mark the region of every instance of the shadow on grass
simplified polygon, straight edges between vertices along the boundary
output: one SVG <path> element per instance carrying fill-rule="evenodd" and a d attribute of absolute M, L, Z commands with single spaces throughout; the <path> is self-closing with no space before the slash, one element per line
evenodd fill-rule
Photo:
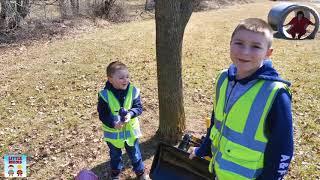
<path fill-rule="evenodd" d="M 153 137 L 142 143 L 140 143 L 140 147 L 143 159 L 143 160 L 148 159 L 154 155 L 156 151 L 156 150 L 159 140 L 156 136 L 155 134 Z M 109 172 L 110 168 L 110 161 L 107 161 L 107 162 L 99 164 L 92 168 L 91 171 L 95 173 L 99 178 L 100 179 L 107 179 L 107 177 L 105 177 L 106 172 Z M 127 154 L 124 149 L 123 152 L 123 159 L 124 169 L 128 169 L 132 167 L 130 159 L 129 159 Z M 131 178 L 134 179 L 136 178 Z"/>

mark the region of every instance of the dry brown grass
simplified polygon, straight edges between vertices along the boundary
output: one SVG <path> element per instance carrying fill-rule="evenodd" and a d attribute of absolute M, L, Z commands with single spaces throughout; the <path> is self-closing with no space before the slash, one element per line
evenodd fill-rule
<path fill-rule="evenodd" d="M 113 60 L 118 59 L 128 64 L 131 74 L 133 83 L 141 89 L 144 108 L 144 112 L 140 119 L 144 136 L 141 140 L 145 161 L 149 169 L 156 146 L 153 136 L 158 126 L 158 111 L 155 52 L 155 20 L 146 20 L 116 25 L 112 25 L 105 29 L 97 29 L 69 38 L 60 39 L 53 41 L 40 41 L 27 46 L 20 46 L 2 49 L 0 53 L 0 97 L 0 136 L 1 154 L 6 153 L 8 145 L 22 145 L 19 151 L 27 154 L 31 157 L 30 170 L 30 179 L 64 179 L 71 178 L 83 168 L 92 169 L 101 176 L 105 171 L 105 163 L 108 159 L 108 151 L 106 145 L 101 141 L 102 133 L 96 111 L 97 92 L 103 87 L 105 79 L 105 66 Z M 204 118 L 210 115 L 212 107 L 212 91 L 213 83 L 218 71 L 230 65 L 228 45 L 231 31 L 239 20 L 248 17 L 259 17 L 265 19 L 273 2 L 267 2 L 235 6 L 214 11 L 195 13 L 191 17 L 184 36 L 183 57 L 183 73 L 185 106 L 187 122 L 187 130 L 197 136 L 202 135 L 205 131 L 205 125 Z M 284 78 L 292 81 L 294 126 L 295 130 L 295 158 L 293 162 L 287 179 L 319 179 L 320 175 L 319 122 L 320 88 L 319 84 L 320 66 L 318 59 L 320 52 L 320 39 L 319 34 L 315 40 L 293 41 L 275 39 L 273 61 L 275 66 Z M 124 173 L 126 179 L 134 177 L 129 168 L 129 162 L 125 160 L 127 167 Z"/>

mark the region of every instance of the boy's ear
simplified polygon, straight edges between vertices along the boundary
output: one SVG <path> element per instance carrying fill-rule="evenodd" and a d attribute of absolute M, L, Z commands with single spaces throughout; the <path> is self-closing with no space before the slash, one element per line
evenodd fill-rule
<path fill-rule="evenodd" d="M 267 51 L 266 56 L 267 57 L 269 58 L 272 54 L 273 50 L 273 48 L 269 48 Z"/>

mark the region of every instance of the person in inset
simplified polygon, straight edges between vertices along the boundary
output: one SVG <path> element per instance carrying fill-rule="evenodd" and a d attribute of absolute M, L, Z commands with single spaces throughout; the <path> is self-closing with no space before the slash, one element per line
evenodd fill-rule
<path fill-rule="evenodd" d="M 224 70 L 219 74 L 215 83 L 215 92 L 214 109 L 211 118 L 211 124 L 207 134 L 200 147 L 193 147 L 189 149 L 191 159 L 196 156 L 201 157 L 207 156 L 211 153 L 212 156 L 209 167 L 209 171 L 215 174 L 219 180 L 243 180 L 247 179 L 268 180 L 275 180 L 282 179 L 288 169 L 293 153 L 293 136 L 292 121 L 290 83 L 282 79 L 272 65 L 270 58 L 273 51 L 272 46 L 273 32 L 270 26 L 263 20 L 256 18 L 249 18 L 241 21 L 232 33 L 230 44 L 230 56 L 232 63 L 228 69 Z"/>
<path fill-rule="evenodd" d="M 14 174 L 14 167 L 11 163 L 8 167 L 8 172 L 9 176 L 13 176 Z"/>
<path fill-rule="evenodd" d="M 289 26 L 290 24 L 290 28 L 287 31 L 292 37 L 294 39 L 298 33 L 298 39 L 302 39 L 301 38 L 306 32 L 307 27 L 310 25 L 316 25 L 308 19 L 309 18 L 304 17 L 304 15 L 303 11 L 298 11 L 296 15 L 293 19 L 291 19 L 289 23 L 284 25 L 285 26 Z"/>
<path fill-rule="evenodd" d="M 17 170 L 18 168 L 17 172 L 18 176 L 22 176 L 23 175 L 22 166 L 20 163 L 18 166 L 17 164 Z"/>
<path fill-rule="evenodd" d="M 122 157 L 122 149 L 125 148 L 130 159 L 135 173 L 138 179 L 143 180 L 148 178 L 145 172 L 145 169 L 140 150 L 138 138 L 142 135 L 141 134 L 139 123 L 137 116 L 141 115 L 142 111 L 142 104 L 140 98 L 140 90 L 129 83 L 129 73 L 126 65 L 118 61 L 114 61 L 108 65 L 106 70 L 107 78 L 106 84 L 103 90 L 98 93 L 98 105 L 97 109 L 99 114 L 99 118 L 103 123 L 102 127 L 104 131 L 104 138 L 110 150 L 111 178 L 115 180 L 120 178 L 120 173 L 123 168 Z M 124 117 L 120 117 L 120 113 L 121 109 L 128 112 Z"/>

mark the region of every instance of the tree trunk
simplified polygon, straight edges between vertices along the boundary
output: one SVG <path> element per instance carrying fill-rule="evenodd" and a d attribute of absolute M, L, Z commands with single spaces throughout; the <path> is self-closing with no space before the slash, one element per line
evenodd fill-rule
<path fill-rule="evenodd" d="M 186 25 L 192 13 L 193 0 L 156 0 L 156 45 L 157 67 L 158 85 L 159 107 L 160 117 L 159 128 L 157 132 L 157 135 L 168 143 L 173 144 L 177 142 L 177 140 L 181 139 L 182 134 L 185 129 L 185 116 L 183 102 L 182 67 L 181 57 L 183 36 Z"/>
<path fill-rule="evenodd" d="M 16 0 L 17 6 L 17 11 L 22 18 L 25 18 L 29 13 L 29 0 Z"/>

